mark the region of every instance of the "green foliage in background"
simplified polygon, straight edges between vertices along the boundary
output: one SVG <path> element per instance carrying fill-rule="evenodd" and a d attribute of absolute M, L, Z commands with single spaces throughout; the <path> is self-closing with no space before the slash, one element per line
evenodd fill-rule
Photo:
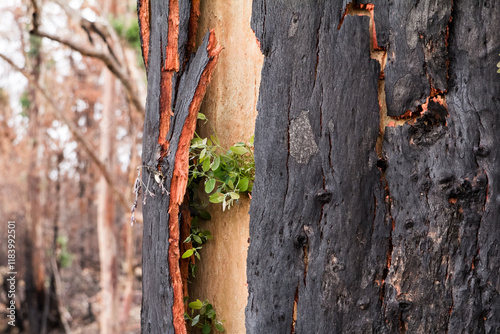
<path fill-rule="evenodd" d="M 126 20 L 124 16 L 110 16 L 110 22 L 119 37 L 125 41 L 129 46 L 139 53 L 141 52 L 140 37 L 140 31 L 138 23 L 136 19 Z"/>
<path fill-rule="evenodd" d="M 42 45 L 42 38 L 33 34 L 30 34 L 29 41 L 30 48 L 27 54 L 31 58 L 36 58 L 40 53 Z"/>
<path fill-rule="evenodd" d="M 217 319 L 216 311 L 215 310 L 208 300 L 206 300 L 203 302 L 198 299 L 197 300 L 189 303 L 188 305 L 191 310 L 191 314 L 185 313 L 184 317 L 186 321 L 190 321 L 192 327 L 201 328 L 203 334 L 208 334 L 212 332 L 213 328 L 219 332 L 224 332 L 224 327 L 222 322 Z"/>
<path fill-rule="evenodd" d="M 28 117 L 28 112 L 30 108 L 31 104 L 28 93 L 27 89 L 26 91 L 25 91 L 21 94 L 19 102 L 20 102 L 22 109 L 21 115 L 24 117 Z"/>
<path fill-rule="evenodd" d="M 72 254 L 68 251 L 67 247 L 68 243 L 68 239 L 67 236 L 58 236 L 57 240 L 56 241 L 58 248 L 57 256 L 57 260 L 61 267 L 63 268 L 67 268 L 71 266 L 72 262 Z"/>

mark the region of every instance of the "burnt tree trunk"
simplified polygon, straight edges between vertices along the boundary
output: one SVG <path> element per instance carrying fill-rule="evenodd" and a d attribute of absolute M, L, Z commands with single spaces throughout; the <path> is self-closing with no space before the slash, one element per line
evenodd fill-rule
<path fill-rule="evenodd" d="M 207 32 L 197 52 L 193 55 L 194 43 L 199 13 L 199 0 L 172 0 L 163 2 L 157 1 L 139 0 L 138 11 L 144 59 L 147 71 L 148 90 L 144 128 L 142 160 L 143 204 L 143 295 L 141 325 L 143 333 L 186 333 L 184 318 L 183 288 L 184 284 L 180 270 L 180 222 L 185 219 L 181 215 L 180 206 L 183 202 L 187 184 L 189 163 L 189 146 L 195 130 L 197 115 L 200 105 L 221 49 L 218 45 L 213 32 Z"/>
<path fill-rule="evenodd" d="M 500 169 L 500 74 L 496 74 L 496 65 L 500 58 L 500 6 L 495 1 L 449 0 L 393 1 L 379 0 L 349 4 L 345 1 L 276 1 L 254 0 L 252 25 L 265 57 L 262 73 L 255 141 L 256 179 L 252 196 L 248 266 L 249 299 L 246 311 L 247 333 L 500 333 Z"/>

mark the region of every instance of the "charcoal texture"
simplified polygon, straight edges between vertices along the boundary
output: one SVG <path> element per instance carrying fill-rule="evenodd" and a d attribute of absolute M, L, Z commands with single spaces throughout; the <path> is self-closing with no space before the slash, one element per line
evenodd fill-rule
<path fill-rule="evenodd" d="M 383 74 L 379 62 L 370 58 L 369 16 L 346 16 L 340 25 L 346 5 L 345 1 L 284 1 L 254 0 L 251 24 L 265 56 L 258 105 L 255 140 L 256 178 L 252 196 L 247 273 L 249 296 L 246 312 L 246 333 L 500 333 L 500 120 L 500 74 L 495 73 L 500 51 L 500 5 L 494 1 L 451 0 L 391 1 L 373 0 L 378 45 L 387 51 L 387 64 Z M 379 78 L 384 81 L 388 116 L 399 116 L 409 110 L 415 113 L 406 124 L 386 128 L 385 137 L 379 138 L 380 110 Z M 377 138 L 383 141 L 377 153 Z"/>

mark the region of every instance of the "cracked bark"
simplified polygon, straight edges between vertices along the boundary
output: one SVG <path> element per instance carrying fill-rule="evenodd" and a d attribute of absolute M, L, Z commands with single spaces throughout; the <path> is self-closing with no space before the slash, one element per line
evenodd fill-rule
<path fill-rule="evenodd" d="M 190 142 L 194 133 L 198 111 L 218 58 L 221 49 L 218 45 L 213 32 L 207 32 L 195 56 L 190 53 L 192 39 L 189 34 L 195 34 L 198 1 L 183 1 L 173 0 L 162 2 L 139 1 L 138 10 L 142 44 L 148 75 L 148 91 L 144 132 L 142 164 L 162 173 L 166 192 L 162 192 L 158 184 L 152 181 L 155 197 L 148 197 L 143 207 L 144 232 L 143 241 L 143 294 L 141 323 L 142 333 L 186 333 L 184 318 L 184 302 L 185 268 L 179 264 L 181 223 L 190 222 L 189 212 L 180 208 L 184 200 L 187 183 L 189 163 L 188 158 Z M 154 176 L 148 169 L 143 175 L 143 181 L 146 185 L 149 179 L 154 180 Z"/>
<path fill-rule="evenodd" d="M 493 333 L 500 331 L 500 234 L 497 226 L 500 219 L 499 152 L 493 148 L 500 143 L 499 117 L 500 76 L 495 71 L 500 43 L 500 5 L 484 0 L 479 5 L 471 0 L 402 2 L 376 0 L 347 4 L 343 1 L 316 2 L 312 1 L 282 2 L 254 0 L 252 25 L 265 57 L 259 98 L 255 140 L 256 179 L 252 198 L 247 276 L 249 285 L 246 325 L 248 333 Z M 304 122 L 304 110 L 312 131 L 312 137 L 293 129 Z M 320 192 L 332 193 L 326 202 L 321 200 Z M 319 151 L 309 149 L 316 144 Z"/>

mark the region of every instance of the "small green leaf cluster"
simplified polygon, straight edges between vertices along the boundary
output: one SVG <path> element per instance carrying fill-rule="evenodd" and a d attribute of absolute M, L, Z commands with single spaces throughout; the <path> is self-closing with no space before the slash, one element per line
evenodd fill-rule
<path fill-rule="evenodd" d="M 30 43 L 29 46 L 31 47 L 30 48 L 27 53 L 30 58 L 36 58 L 40 53 L 42 45 L 42 38 L 36 35 L 32 34 L 31 33 L 29 39 Z"/>
<path fill-rule="evenodd" d="M 202 247 L 208 240 L 213 239 L 211 232 L 207 230 L 202 230 L 199 226 L 198 221 L 198 217 L 194 217 L 191 223 L 191 233 L 184 241 L 184 243 L 192 242 L 192 248 L 187 250 L 183 253 L 182 258 L 185 259 L 195 255 L 198 260 L 202 260 L 200 255 L 199 252 L 202 248 Z M 196 265 L 192 264 L 191 267 L 190 273 L 192 277 L 196 277 Z"/>
<path fill-rule="evenodd" d="M 227 150 L 222 147 L 216 135 L 211 135 L 210 138 L 202 138 L 196 134 L 192 140 L 190 150 L 190 164 L 189 185 L 203 181 L 205 193 L 210 194 L 209 199 L 210 203 L 222 203 L 222 209 L 230 208 L 235 202 L 239 200 L 241 193 L 251 193 L 255 175 L 255 166 L 253 152 L 253 135 L 249 144 L 241 142 L 235 144 Z M 200 113 L 197 119 L 206 120 L 206 116 Z"/>
<path fill-rule="evenodd" d="M 130 47 L 134 49 L 140 53 L 141 48 L 140 41 L 140 33 L 138 24 L 137 20 L 128 20 L 123 16 L 115 16 L 110 18 L 110 22 L 119 37 L 126 41 Z"/>
<path fill-rule="evenodd" d="M 28 91 L 24 91 L 20 97 L 19 101 L 21 105 L 22 109 L 22 116 L 24 117 L 28 117 L 28 109 L 29 111 L 31 104 L 31 100 L 30 102 Z"/>
<path fill-rule="evenodd" d="M 68 239 L 67 236 L 58 236 L 57 240 L 56 241 L 58 248 L 56 255 L 57 253 L 57 259 L 59 263 L 62 268 L 67 268 L 71 266 L 72 262 L 72 254 L 68 251 L 67 247 L 68 243 Z"/>
<path fill-rule="evenodd" d="M 191 321 L 191 326 L 194 327 L 201 328 L 203 334 L 210 334 L 215 326 L 215 330 L 219 332 L 224 332 L 224 327 L 221 321 L 216 318 L 216 312 L 212 305 L 207 299 L 203 302 L 198 299 L 188 304 L 188 305 L 191 310 L 191 316 L 187 313 L 183 314 L 186 321 Z M 196 316 L 195 313 L 199 313 Z"/>

